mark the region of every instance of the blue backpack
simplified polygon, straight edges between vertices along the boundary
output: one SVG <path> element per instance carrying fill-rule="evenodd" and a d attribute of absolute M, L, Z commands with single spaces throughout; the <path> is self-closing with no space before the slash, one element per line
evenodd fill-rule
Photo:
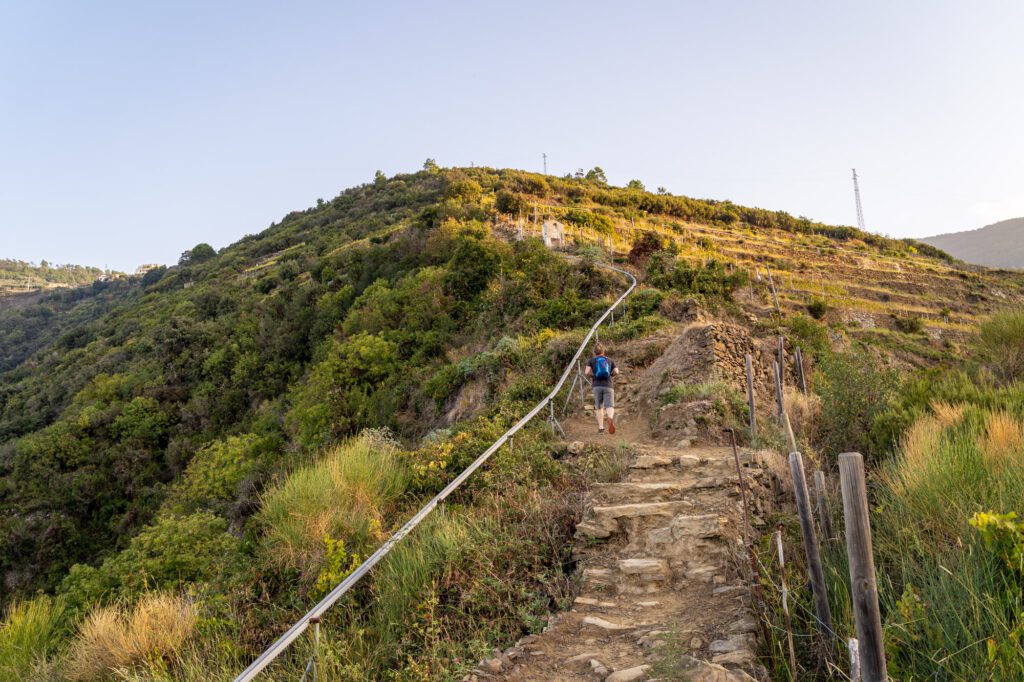
<path fill-rule="evenodd" d="M 608 359 L 603 356 L 598 356 L 595 360 L 594 378 L 603 380 L 610 378 L 610 364 Z"/>

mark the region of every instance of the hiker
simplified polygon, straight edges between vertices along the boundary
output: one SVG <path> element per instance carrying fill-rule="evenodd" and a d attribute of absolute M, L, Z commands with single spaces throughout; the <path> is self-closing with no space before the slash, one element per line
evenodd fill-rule
<path fill-rule="evenodd" d="M 595 409 L 599 433 L 604 433 L 604 422 L 606 412 L 608 420 L 608 433 L 615 434 L 614 417 L 614 398 L 613 377 L 619 373 L 614 361 L 605 356 L 605 348 L 602 343 L 597 343 L 595 349 L 595 356 L 589 359 L 584 373 L 587 377 L 591 377 L 594 397 Z"/>

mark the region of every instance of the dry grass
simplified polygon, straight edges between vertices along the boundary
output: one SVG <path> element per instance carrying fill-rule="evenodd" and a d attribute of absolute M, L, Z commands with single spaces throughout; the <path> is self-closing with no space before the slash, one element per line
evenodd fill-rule
<path fill-rule="evenodd" d="M 943 427 L 953 426 L 961 421 L 966 407 L 963 403 L 932 402 L 930 407 L 935 417 Z"/>
<path fill-rule="evenodd" d="M 1024 424 L 1013 415 L 1005 411 L 996 411 L 986 415 L 985 434 L 981 444 L 983 457 L 987 468 L 995 474 L 1002 474 L 1012 467 L 1020 467 L 1024 462 Z"/>
<path fill-rule="evenodd" d="M 784 409 L 790 418 L 791 425 L 797 438 L 809 439 L 821 410 L 821 400 L 816 394 L 803 394 L 800 390 L 786 389 L 783 396 Z"/>
<path fill-rule="evenodd" d="M 116 605 L 96 608 L 80 626 L 78 635 L 71 647 L 67 674 L 69 679 L 82 682 L 105 679 L 113 672 L 167 657 L 177 652 L 196 628 L 196 612 L 192 602 L 182 597 L 170 594 L 154 593 L 143 597 L 132 607 Z"/>
<path fill-rule="evenodd" d="M 915 489 L 928 478 L 933 458 L 941 449 L 945 426 L 939 417 L 929 415 L 918 419 L 901 440 L 900 449 L 902 456 L 899 460 L 898 465 L 884 471 L 882 477 L 887 485 L 895 491 L 907 493 Z"/>

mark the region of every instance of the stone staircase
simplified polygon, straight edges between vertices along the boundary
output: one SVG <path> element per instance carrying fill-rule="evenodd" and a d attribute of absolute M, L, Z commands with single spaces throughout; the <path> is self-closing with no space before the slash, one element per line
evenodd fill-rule
<path fill-rule="evenodd" d="M 576 528 L 580 594 L 569 611 L 553 616 L 543 634 L 527 637 L 505 652 L 498 651 L 467 678 L 471 681 L 498 679 L 523 682 L 582 681 L 626 682 L 631 680 L 684 679 L 696 682 L 731 682 L 756 679 L 755 636 L 758 626 L 750 610 L 749 593 L 740 569 L 745 560 L 740 539 L 741 508 L 732 450 L 717 446 L 669 448 L 644 443 L 631 445 L 635 453 L 625 481 L 593 485 L 588 510 Z M 652 665 L 668 643 L 673 652 L 672 671 L 657 679 Z M 741 460 L 753 481 L 761 475 L 746 453 Z M 589 421 L 570 425 L 570 435 L 589 432 Z M 598 442 L 596 433 L 581 437 Z"/>

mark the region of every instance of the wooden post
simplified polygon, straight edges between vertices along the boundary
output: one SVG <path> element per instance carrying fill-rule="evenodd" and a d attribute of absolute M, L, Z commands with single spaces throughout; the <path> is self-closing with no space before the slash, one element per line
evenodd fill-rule
<path fill-rule="evenodd" d="M 766 268 L 769 281 L 770 287 L 773 297 L 775 307 L 778 314 L 781 319 L 781 311 L 778 298 L 777 293 L 771 271 L 770 267 L 766 263 Z"/>
<path fill-rule="evenodd" d="M 830 513 L 825 484 L 825 476 L 823 471 L 820 470 L 815 472 L 814 477 L 817 501 L 817 509 L 822 533 L 825 539 L 829 540 L 833 538 Z"/>
<path fill-rule="evenodd" d="M 807 389 L 801 348 L 798 345 L 794 350 L 795 360 L 800 387 L 802 392 L 806 395 L 807 393 Z"/>
<path fill-rule="evenodd" d="M 873 557 L 870 523 L 863 460 L 859 453 L 844 453 L 839 456 L 839 465 L 853 606 L 858 643 L 861 674 L 864 682 L 884 682 L 888 679 Z"/>
<path fill-rule="evenodd" d="M 783 426 L 789 447 L 789 452 L 795 452 L 799 450 L 795 439 L 795 435 L 792 428 L 788 413 L 783 412 Z"/>
<path fill-rule="evenodd" d="M 777 408 L 778 418 L 781 426 L 783 419 L 784 411 L 780 371 L 777 360 L 773 359 L 773 376 L 774 380 L 777 404 Z"/>
<path fill-rule="evenodd" d="M 784 374 L 786 365 L 785 362 L 784 337 L 780 335 L 778 338 L 778 357 L 780 388 L 784 387 Z"/>
<path fill-rule="evenodd" d="M 851 682 L 861 682 L 860 663 L 858 641 L 856 638 L 848 638 L 848 646 L 850 661 L 850 678 Z"/>
<path fill-rule="evenodd" d="M 780 568 L 780 578 L 782 606 L 785 618 L 789 653 L 789 657 L 792 679 L 796 681 L 797 667 L 793 638 L 791 618 L 788 606 L 788 589 L 785 576 L 785 564 L 781 534 L 781 530 L 776 530 L 775 537 Z"/>
<path fill-rule="evenodd" d="M 752 359 L 751 354 L 747 353 L 745 359 L 746 376 L 748 397 L 749 417 L 750 436 L 752 440 L 756 437 L 756 424 L 755 397 L 753 381 Z"/>
<path fill-rule="evenodd" d="M 827 639 L 832 633 L 832 620 L 826 591 L 819 546 L 812 514 L 802 457 L 798 451 L 790 452 L 789 460 L 794 486 L 797 510 L 800 522 L 803 542 L 818 624 L 818 628 Z"/>

